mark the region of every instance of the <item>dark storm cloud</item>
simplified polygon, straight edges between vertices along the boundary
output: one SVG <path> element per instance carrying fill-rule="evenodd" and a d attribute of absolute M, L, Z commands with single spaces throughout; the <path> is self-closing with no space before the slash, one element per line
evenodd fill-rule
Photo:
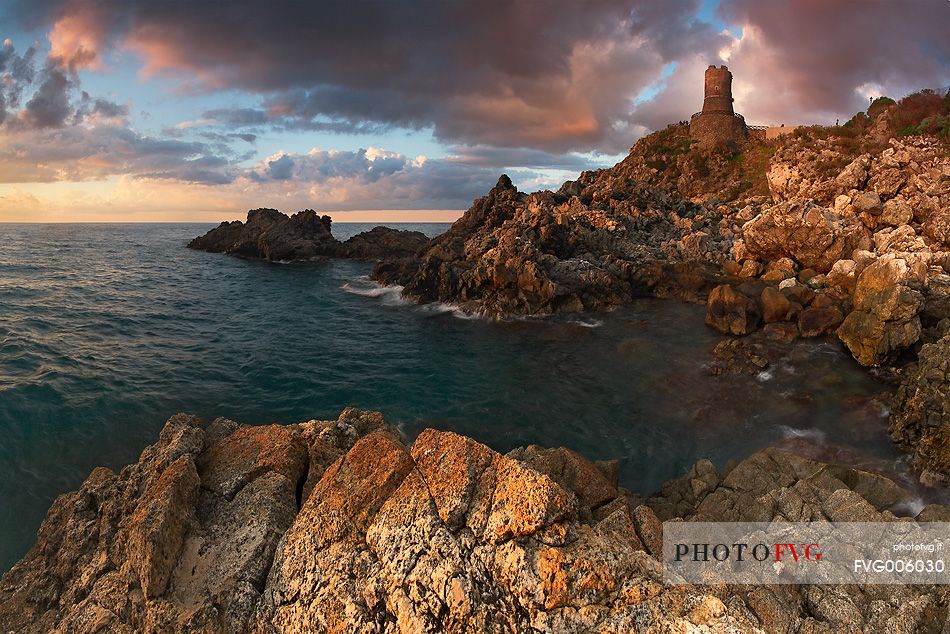
<path fill-rule="evenodd" d="M 867 107 L 867 94 L 875 92 L 875 84 L 896 99 L 915 89 L 950 85 L 950 4 L 944 0 L 849 0 L 834 2 L 823 0 L 722 0 L 719 13 L 728 22 L 750 27 L 729 63 L 737 73 L 737 81 L 755 82 L 755 86 L 748 98 L 750 108 L 758 109 L 766 116 L 795 121 L 794 116 L 848 114 Z"/>
<path fill-rule="evenodd" d="M 437 139 L 512 147 L 523 146 L 553 151 L 627 148 L 630 140 L 614 141 L 617 125 L 628 122 L 631 98 L 654 79 L 664 64 L 686 54 L 712 54 L 728 40 L 707 24 L 693 19 L 699 0 L 652 2 L 605 0 L 547 2 L 536 0 L 407 0 L 400 2 L 329 0 L 320 3 L 295 0 L 204 2 L 137 0 L 19 0 L 9 14 L 34 27 L 55 25 L 51 39 L 59 55 L 91 64 L 90 47 L 126 46 L 144 56 L 147 72 L 185 71 L 198 89 L 238 88 L 266 95 L 268 103 L 267 121 L 304 129 L 328 130 L 370 124 L 433 129 Z"/>
<path fill-rule="evenodd" d="M 40 85 L 26 104 L 24 114 L 27 125 L 34 128 L 54 128 L 63 126 L 68 118 L 73 114 L 70 96 L 73 85 L 66 73 L 54 62 L 48 61 L 44 68 Z"/>
<path fill-rule="evenodd" d="M 6 40 L 0 50 L 0 124 L 3 124 L 7 117 L 19 108 L 24 89 L 34 81 L 35 75 L 34 61 L 36 54 L 36 49 L 31 47 L 22 55 L 18 54 L 13 44 Z"/>
<path fill-rule="evenodd" d="M 202 113 L 201 120 L 208 124 L 234 128 L 249 128 L 260 129 L 264 126 L 280 131 L 307 131 L 326 132 L 338 134 L 373 134 L 385 131 L 387 125 L 365 121 L 358 122 L 344 119 L 332 120 L 318 119 L 320 112 L 312 109 L 295 109 L 288 101 L 285 96 L 280 99 L 271 99 L 271 109 L 251 108 L 220 108 L 208 110 Z"/>

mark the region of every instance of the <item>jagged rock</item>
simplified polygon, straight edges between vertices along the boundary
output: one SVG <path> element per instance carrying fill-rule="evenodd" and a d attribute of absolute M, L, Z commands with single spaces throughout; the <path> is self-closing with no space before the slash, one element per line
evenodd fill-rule
<path fill-rule="evenodd" d="M 409 449 L 379 414 L 349 409 L 335 420 L 247 429 L 220 418 L 205 429 L 194 417 L 176 416 L 167 423 L 158 442 L 119 474 L 96 468 L 79 491 L 56 500 L 30 553 L 0 580 L 0 624 L 5 632 L 131 632 L 284 633 L 361 631 L 382 633 L 590 631 L 594 632 L 665 631 L 760 632 L 779 624 L 792 631 L 807 631 L 818 622 L 834 631 L 857 624 L 915 629 L 928 612 L 936 623 L 946 619 L 947 603 L 940 588 L 895 586 L 867 589 L 878 599 L 869 603 L 850 586 L 746 588 L 663 586 L 660 562 L 663 529 L 660 518 L 705 521 L 812 520 L 889 521 L 889 508 L 907 499 L 907 493 L 887 478 L 855 469 L 815 462 L 773 449 L 754 454 L 722 475 L 705 459 L 644 504 L 616 487 L 616 465 L 595 465 L 573 451 L 532 446 L 503 456 L 472 440 L 449 432 L 425 430 Z M 918 519 L 950 518 L 950 508 L 930 505 Z M 321 475 L 308 495 L 301 486 L 315 469 Z"/>
<path fill-rule="evenodd" d="M 853 300 L 854 309 L 845 319 L 837 333 L 856 359 L 865 366 L 878 365 L 895 353 L 915 343 L 921 336 L 921 326 L 918 314 L 923 304 L 923 298 L 920 292 L 911 287 L 920 283 L 919 275 L 902 258 L 886 257 L 877 260 L 862 271 L 858 279 Z"/>
<path fill-rule="evenodd" d="M 923 232 L 938 243 L 942 244 L 946 246 L 950 246 L 950 211 L 945 208 L 931 214 L 923 225 Z"/>
<path fill-rule="evenodd" d="M 609 172 L 586 173 L 558 196 L 547 191 L 528 195 L 520 193 L 504 174 L 488 195 L 475 201 L 471 208 L 444 234 L 429 242 L 417 257 L 397 264 L 383 263 L 374 269 L 374 278 L 385 284 L 402 284 L 406 296 L 422 302 L 451 302 L 470 312 L 495 318 L 606 309 L 645 295 L 670 296 L 702 301 L 724 256 L 715 256 L 717 240 L 712 220 L 719 221 L 715 211 L 670 197 L 667 193 L 643 186 Z M 565 197 L 582 185 L 582 196 Z"/>
<path fill-rule="evenodd" d="M 885 202 L 883 206 L 883 211 L 879 219 L 880 224 L 887 226 L 891 226 L 896 227 L 910 223 L 913 219 L 913 210 L 903 197 L 898 196 Z"/>
<path fill-rule="evenodd" d="M 813 268 L 819 272 L 828 272 L 836 261 L 848 258 L 855 249 L 867 248 L 871 242 L 864 226 L 852 217 L 838 215 L 830 209 L 818 206 L 809 201 L 794 199 L 765 209 L 760 215 L 742 227 L 742 235 L 746 248 L 751 255 L 763 259 L 773 259 L 790 256 L 804 268 Z"/>
<path fill-rule="evenodd" d="M 849 296 L 853 293 L 856 280 L 857 263 L 852 259 L 838 260 L 832 267 L 827 276 L 827 283 L 829 287 L 836 288 L 843 292 L 845 295 Z"/>
<path fill-rule="evenodd" d="M 945 336 L 936 343 L 925 344 L 920 351 L 916 367 L 907 372 L 896 394 L 889 427 L 892 439 L 900 446 L 913 454 L 914 466 L 921 471 L 923 480 L 930 483 L 950 481 L 950 336 Z"/>
<path fill-rule="evenodd" d="M 429 239 L 425 234 L 415 231 L 396 230 L 388 227 L 378 226 L 368 231 L 362 232 L 343 242 L 340 253 L 345 257 L 362 260 L 380 260 L 413 256 L 428 243 Z"/>
<path fill-rule="evenodd" d="M 345 410 L 338 421 L 317 421 L 293 426 L 241 427 L 219 418 L 205 430 L 198 419 L 180 414 L 168 420 L 156 444 L 144 450 L 139 462 L 115 474 L 104 468 L 95 469 L 78 491 L 59 497 L 38 532 L 36 546 L 0 580 L 0 630 L 7 632 L 239 632 L 248 631 L 279 541 L 297 516 L 301 484 L 308 469 L 316 472 L 339 458 L 358 438 L 350 422 L 366 418 L 354 410 Z M 308 459 L 307 443 L 321 436 L 317 430 L 334 430 L 342 426 L 353 432 L 337 452 L 319 454 L 324 463 Z"/>
<path fill-rule="evenodd" d="M 239 221 L 226 223 L 191 241 L 188 246 L 193 249 L 231 254 L 276 261 L 303 260 L 335 256 L 339 244 L 330 233 L 330 216 L 319 216 L 312 210 L 301 211 L 290 217 L 274 209 L 262 209 L 249 210 L 245 224 Z"/>
<path fill-rule="evenodd" d="M 864 213 L 876 216 L 880 215 L 883 211 L 882 200 L 878 193 L 874 191 L 864 191 L 857 193 L 851 197 L 851 203 L 856 213 Z"/>
<path fill-rule="evenodd" d="M 714 359 L 709 368 L 709 373 L 713 375 L 732 374 L 739 374 L 756 375 L 768 369 L 771 365 L 769 349 L 759 341 L 754 341 L 750 338 L 737 339 L 733 338 L 727 338 L 717 344 L 713 350 Z"/>
<path fill-rule="evenodd" d="M 722 285 L 715 288 L 709 295 L 705 320 L 706 324 L 726 334 L 743 335 L 749 334 L 757 329 L 760 317 L 760 312 L 757 303 L 728 285 Z"/>
<path fill-rule="evenodd" d="M 256 209 L 248 212 L 246 224 L 239 221 L 225 222 L 189 243 L 188 248 L 218 253 L 223 253 L 274 261 L 310 260 L 337 257 L 365 260 L 396 259 L 413 255 L 429 241 L 421 232 L 398 230 L 386 227 L 377 227 L 354 236 L 342 243 L 332 236 L 330 216 L 319 216 L 311 209 L 288 216 L 274 209 Z"/>

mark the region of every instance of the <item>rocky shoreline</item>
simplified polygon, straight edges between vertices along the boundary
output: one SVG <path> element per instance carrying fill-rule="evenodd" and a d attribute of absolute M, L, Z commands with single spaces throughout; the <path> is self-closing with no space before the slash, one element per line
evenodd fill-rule
<path fill-rule="evenodd" d="M 745 336 L 755 332 L 782 342 L 811 337 L 833 337 L 842 343 L 862 366 L 883 369 L 900 388 L 890 426 L 891 437 L 912 454 L 922 482 L 934 486 L 950 481 L 950 432 L 937 431 L 947 422 L 948 379 L 945 373 L 933 378 L 917 369 L 916 357 L 927 344 L 937 345 L 950 331 L 950 148 L 935 136 L 893 136 L 899 103 L 864 117 L 863 127 L 809 128 L 771 142 L 751 141 L 743 148 L 702 149 L 691 146 L 686 126 L 679 123 L 638 141 L 626 159 L 609 169 L 584 172 L 555 191 L 519 192 L 506 175 L 443 234 L 429 240 L 422 234 L 378 227 L 341 243 L 330 235 L 330 219 L 309 210 L 290 217 L 270 209 L 251 210 L 247 222 L 225 223 L 189 244 L 194 248 L 273 260 L 343 257 L 376 260 L 372 276 L 379 284 L 399 286 L 412 301 L 449 303 L 466 312 L 497 319 L 609 310 L 646 295 L 707 304 L 706 324 L 729 336 Z M 743 354 L 741 345 L 722 348 L 721 353 Z M 921 388 L 938 396 L 913 397 Z"/>
<path fill-rule="evenodd" d="M 705 521 L 891 521 L 907 515 L 909 494 L 883 475 L 804 459 L 776 449 L 766 449 L 720 472 L 706 459 L 647 499 L 619 487 L 617 462 L 591 462 L 569 449 L 530 446 L 502 455 L 464 436 L 429 429 L 409 445 L 375 412 L 346 409 L 337 420 L 251 427 L 220 418 L 207 425 L 183 413 L 172 417 L 137 462 L 116 473 L 102 467 L 93 471 L 79 490 L 56 499 L 30 552 L 0 579 L 0 626 L 4 632 L 426 632 L 696 631 L 705 632 L 940 632 L 949 612 L 946 586 L 709 586 L 663 586 L 659 554 L 664 520 Z M 949 521 L 949 507 L 932 505 L 913 514 L 918 521 Z"/>
<path fill-rule="evenodd" d="M 934 136 L 893 136 L 897 105 L 891 105 L 861 130 L 851 127 L 802 129 L 800 133 L 769 142 L 750 142 L 747 147 L 713 150 L 692 148 L 682 123 L 638 141 L 626 159 L 610 169 L 584 173 L 555 192 L 520 193 L 505 175 L 444 234 L 433 239 L 413 257 L 378 262 L 373 275 L 380 283 L 401 286 L 405 296 L 419 302 L 442 301 L 490 318 L 606 310 L 643 296 L 670 297 L 707 304 L 706 324 L 727 335 L 744 336 L 757 332 L 782 342 L 811 337 L 835 337 L 863 367 L 880 368 L 901 386 L 891 421 L 891 434 L 900 447 L 912 452 L 922 483 L 942 486 L 950 477 L 950 432 L 944 432 L 950 391 L 944 370 L 919 370 L 915 359 L 929 344 L 946 353 L 950 314 L 950 147 Z M 735 166 L 765 156 L 769 160 L 743 168 Z M 722 348 L 721 353 L 741 353 L 742 345 Z M 928 430 L 923 447 L 917 445 L 921 428 Z"/>

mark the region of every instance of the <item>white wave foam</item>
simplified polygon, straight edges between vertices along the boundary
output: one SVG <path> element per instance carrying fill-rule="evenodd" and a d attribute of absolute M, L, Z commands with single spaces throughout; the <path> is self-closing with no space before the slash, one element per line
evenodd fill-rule
<path fill-rule="evenodd" d="M 412 302 L 402 297 L 403 286 L 397 285 L 385 286 L 375 283 L 364 276 L 351 282 L 344 283 L 341 288 L 345 291 L 352 294 L 378 299 L 382 303 L 386 305 L 406 305 Z"/>
<path fill-rule="evenodd" d="M 769 370 L 764 370 L 760 372 L 756 375 L 756 380 L 763 382 L 767 381 L 773 378 L 773 372 L 770 368 Z"/>
<path fill-rule="evenodd" d="M 821 430 L 814 428 L 801 429 L 795 428 L 785 425 L 780 425 L 779 429 L 780 429 L 784 438 L 804 438 L 816 442 L 824 442 L 826 438 L 826 434 Z"/>
<path fill-rule="evenodd" d="M 471 313 L 466 311 L 456 304 L 440 302 L 433 302 L 420 305 L 418 309 L 422 312 L 434 314 L 444 314 L 449 313 L 453 316 L 461 319 L 472 320 L 480 318 L 477 314 Z"/>
<path fill-rule="evenodd" d="M 920 513 L 927 505 L 924 499 L 918 496 L 917 496 L 904 500 L 899 503 L 892 509 L 897 515 L 914 517 Z"/>
<path fill-rule="evenodd" d="M 582 327 L 587 328 L 597 328 L 603 326 L 603 321 L 601 320 L 590 318 L 592 319 L 571 319 L 566 322 L 568 323 Z"/>

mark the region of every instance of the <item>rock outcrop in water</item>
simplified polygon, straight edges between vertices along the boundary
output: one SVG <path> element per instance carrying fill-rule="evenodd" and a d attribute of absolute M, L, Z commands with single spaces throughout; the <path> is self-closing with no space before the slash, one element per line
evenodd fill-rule
<path fill-rule="evenodd" d="M 79 490 L 59 497 L 50 510 L 32 550 L 0 580 L 0 630 L 7 632 L 223 632 L 630 632 L 941 632 L 947 623 L 948 597 L 945 587 L 853 586 L 692 587 L 663 585 L 661 566 L 662 520 L 782 520 L 889 521 L 907 493 L 887 478 L 867 472 L 814 462 L 772 449 L 757 453 L 721 474 L 706 460 L 645 501 L 618 486 L 617 463 L 592 463 L 570 450 L 532 446 L 503 455 L 455 433 L 426 430 L 408 447 L 377 413 L 347 409 L 335 420 L 247 428 L 221 418 L 206 426 L 193 416 L 177 415 L 167 422 L 157 443 L 117 474 L 101 467 L 93 471 Z M 950 520 L 949 508 L 931 505 L 916 517 L 920 520 Z"/>
<path fill-rule="evenodd" d="M 342 243 L 331 235 L 331 220 L 329 216 L 319 216 L 314 210 L 305 210 L 289 216 L 274 209 L 256 209 L 248 212 L 246 221 L 225 222 L 189 243 L 189 248 L 217 253 L 223 253 L 273 261 L 310 260 L 335 257 L 368 260 L 405 257 L 413 254 L 429 241 L 421 232 L 397 230 L 386 227 L 377 227 L 354 236 Z"/>

